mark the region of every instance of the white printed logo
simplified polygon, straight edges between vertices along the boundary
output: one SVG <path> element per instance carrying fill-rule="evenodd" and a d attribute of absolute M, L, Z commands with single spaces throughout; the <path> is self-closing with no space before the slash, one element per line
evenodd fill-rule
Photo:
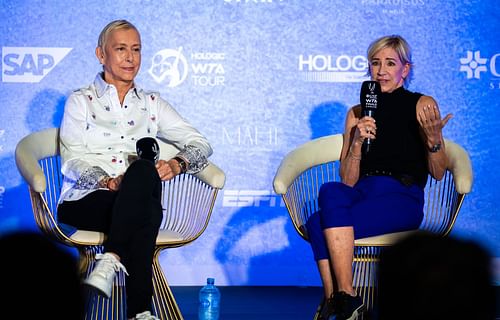
<path fill-rule="evenodd" d="M 174 87 L 178 86 L 188 78 L 188 73 L 191 72 L 190 78 L 195 86 L 223 86 L 225 79 L 225 71 L 222 63 L 225 58 L 225 53 L 209 52 L 196 52 L 188 55 L 193 62 L 189 63 L 185 56 L 181 53 L 182 47 L 177 50 L 171 49 L 164 49 L 156 53 L 153 58 L 151 67 L 148 72 L 158 84 L 166 82 L 168 87 Z"/>
<path fill-rule="evenodd" d="M 487 70 L 486 64 L 487 60 L 486 58 L 480 58 L 480 51 L 471 52 L 473 51 L 467 51 L 467 55 L 466 58 L 460 58 L 461 68 L 460 66 L 460 71 L 464 71 L 467 75 L 467 79 L 475 78 L 476 79 L 480 79 L 481 72 L 486 72 Z"/>
<path fill-rule="evenodd" d="M 2 47 L 2 82 L 31 83 L 39 83 L 73 48 L 54 48 L 32 47 Z"/>
<path fill-rule="evenodd" d="M 298 66 L 299 70 L 302 74 L 304 80 L 310 82 L 362 82 L 369 79 L 367 75 L 368 62 L 364 56 L 358 55 L 353 57 L 346 55 L 341 55 L 337 57 L 334 57 L 330 55 L 299 55 L 298 60 Z"/>
<path fill-rule="evenodd" d="M 149 73 L 158 84 L 168 80 L 167 87 L 175 87 L 179 85 L 187 78 L 188 70 L 188 64 L 186 58 L 181 54 L 182 48 L 180 46 L 178 50 L 166 49 L 157 52 L 153 58 L 151 67 L 148 71 Z"/>
<path fill-rule="evenodd" d="M 222 129 L 222 144 L 241 146 L 264 147 L 275 148 L 279 144 L 278 127 L 254 126 L 246 126 L 228 127 L 224 126 Z"/>
<path fill-rule="evenodd" d="M 259 207 L 263 206 L 274 207 L 279 206 L 283 207 L 284 203 L 279 196 L 267 190 L 225 190 L 223 197 L 223 207 Z"/>

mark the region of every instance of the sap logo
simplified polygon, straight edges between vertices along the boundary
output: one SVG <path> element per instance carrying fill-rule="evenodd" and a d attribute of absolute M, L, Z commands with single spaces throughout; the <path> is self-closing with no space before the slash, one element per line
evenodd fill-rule
<path fill-rule="evenodd" d="M 467 80 L 472 78 L 479 79 L 481 78 L 481 72 L 487 72 L 489 66 L 489 70 L 492 76 L 496 77 L 500 77 L 500 67 L 497 66 L 497 61 L 500 57 L 500 52 L 494 55 L 489 59 L 490 61 L 488 65 L 488 58 L 482 58 L 480 51 L 467 51 L 467 54 L 465 58 L 460 58 L 460 64 L 461 62 L 460 70 L 466 73 Z"/>
<path fill-rule="evenodd" d="M 2 82 L 31 83 L 39 83 L 73 48 L 54 48 L 32 47 L 2 47 Z"/>
<path fill-rule="evenodd" d="M 259 207 L 262 205 L 270 207 L 276 207 L 277 205 L 284 206 L 284 203 L 281 201 L 279 196 L 267 190 L 225 190 L 223 198 L 223 207 Z"/>

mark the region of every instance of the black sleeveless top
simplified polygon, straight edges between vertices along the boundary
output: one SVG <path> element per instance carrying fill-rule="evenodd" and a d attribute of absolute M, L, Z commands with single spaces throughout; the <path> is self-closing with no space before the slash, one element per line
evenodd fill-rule
<path fill-rule="evenodd" d="M 372 140 L 370 151 L 367 155 L 363 155 L 360 166 L 360 172 L 361 176 L 377 171 L 389 172 L 394 175 L 409 175 L 414 179 L 415 183 L 423 188 L 427 182 L 428 170 L 426 156 L 426 148 L 419 132 L 419 126 L 416 116 L 416 106 L 418 101 L 422 94 L 411 92 L 401 87 L 390 93 L 382 93 L 379 98 L 378 107 L 374 116 L 377 126 L 376 139 Z"/>

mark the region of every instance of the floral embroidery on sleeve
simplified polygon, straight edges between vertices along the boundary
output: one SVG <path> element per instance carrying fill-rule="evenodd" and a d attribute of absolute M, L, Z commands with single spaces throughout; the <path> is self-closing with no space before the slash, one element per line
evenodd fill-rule
<path fill-rule="evenodd" d="M 76 183 L 74 187 L 75 189 L 84 190 L 91 190 L 100 188 L 99 185 L 99 181 L 105 177 L 109 177 L 109 175 L 101 168 L 97 166 L 93 166 L 83 171 Z"/>
<path fill-rule="evenodd" d="M 180 152 L 176 155 L 184 159 L 189 163 L 186 173 L 194 174 L 199 172 L 208 166 L 208 161 L 205 155 L 204 156 L 200 149 L 192 145 L 186 145 L 184 149 L 180 151 Z"/>

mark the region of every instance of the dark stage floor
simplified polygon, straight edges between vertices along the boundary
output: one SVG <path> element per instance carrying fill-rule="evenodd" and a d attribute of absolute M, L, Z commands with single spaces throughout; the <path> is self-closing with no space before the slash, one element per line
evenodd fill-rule
<path fill-rule="evenodd" d="M 220 320 L 268 320 L 272 319 L 277 320 L 281 319 L 294 320 L 312 319 L 317 306 L 321 298 L 322 288 L 318 287 L 254 286 L 218 286 L 221 293 L 221 309 Z M 197 320 L 198 294 L 200 287 L 173 287 L 172 289 L 185 320 Z"/>
<path fill-rule="evenodd" d="M 318 287 L 272 286 L 219 286 L 221 293 L 221 309 L 220 320 L 312 320 L 314 314 L 322 294 L 322 288 Z M 197 320 L 197 303 L 199 287 L 191 286 L 187 287 L 171 287 L 185 320 Z M 497 315 L 496 319 L 500 319 L 500 287 L 496 287 L 497 299 Z"/>

